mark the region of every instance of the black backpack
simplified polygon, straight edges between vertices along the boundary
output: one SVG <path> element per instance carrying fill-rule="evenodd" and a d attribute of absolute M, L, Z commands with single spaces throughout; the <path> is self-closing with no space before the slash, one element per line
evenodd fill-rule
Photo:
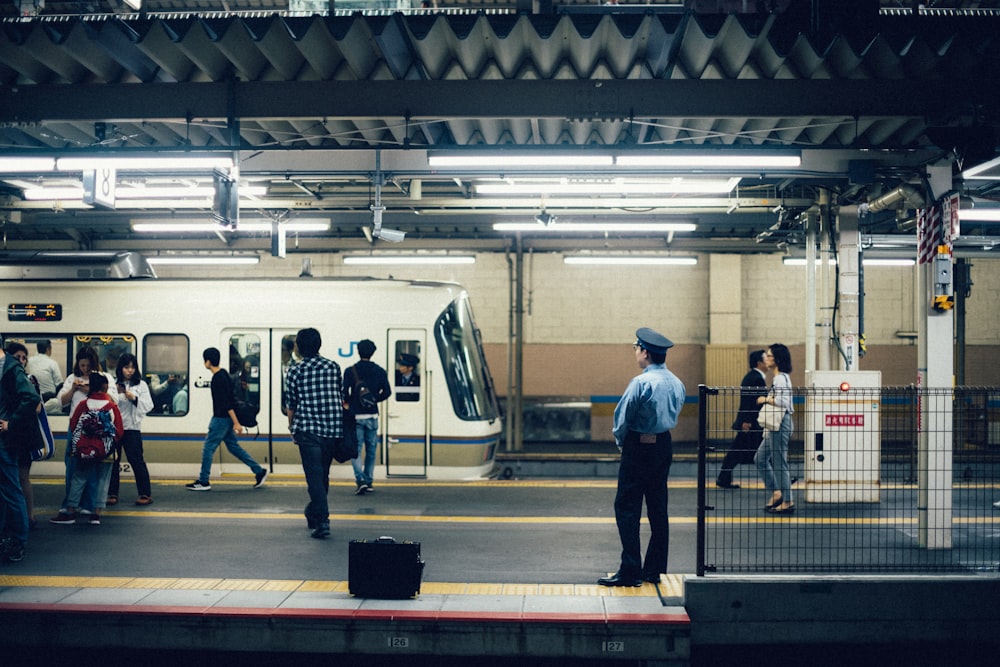
<path fill-rule="evenodd" d="M 351 367 L 355 377 L 354 390 L 354 395 L 361 410 L 361 414 L 373 413 L 377 411 L 377 402 L 373 393 L 371 392 L 363 378 L 359 374 L 356 367 Z"/>
<path fill-rule="evenodd" d="M 240 424 L 245 427 L 255 427 L 258 425 L 257 416 L 259 412 L 259 406 L 249 402 L 237 399 L 235 403 L 234 411 Z"/>

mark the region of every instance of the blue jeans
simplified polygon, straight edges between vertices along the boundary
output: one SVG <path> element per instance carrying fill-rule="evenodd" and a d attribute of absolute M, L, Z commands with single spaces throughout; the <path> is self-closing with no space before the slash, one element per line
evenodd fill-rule
<path fill-rule="evenodd" d="M 251 469 L 256 474 L 262 473 L 263 469 L 239 444 L 233 428 L 232 420 L 228 417 L 223 418 L 213 417 L 210 421 L 207 435 L 204 442 L 201 469 L 198 481 L 203 484 L 208 484 L 210 476 L 211 468 L 215 453 L 220 444 L 224 442 L 228 451 Z"/>
<path fill-rule="evenodd" d="M 765 430 L 763 439 L 757 451 L 755 461 L 767 491 L 779 491 L 784 502 L 792 502 L 790 470 L 787 459 L 787 454 L 792 428 L 792 416 L 786 412 L 782 420 L 780 429 L 775 432 Z"/>
<path fill-rule="evenodd" d="M 329 523 L 328 489 L 329 485 L 329 473 L 333 458 L 334 438 L 314 435 L 306 432 L 296 432 L 293 441 L 298 445 L 309 497 L 309 501 L 304 512 L 308 522 L 311 527 Z"/>
<path fill-rule="evenodd" d="M 93 461 L 82 463 L 77 460 L 74 469 L 67 498 L 67 507 L 77 507 L 90 511 L 97 511 L 105 508 L 112 467 L 118 465 L 112 458 L 101 461 Z"/>
<path fill-rule="evenodd" d="M 16 452 L 0 443 L 0 504 L 0 534 L 6 534 L 17 540 L 23 545 L 27 544 L 29 528 L 26 503 L 19 478 L 17 456 Z"/>
<path fill-rule="evenodd" d="M 351 460 L 355 478 L 357 484 L 372 485 L 374 465 L 378 440 L 378 417 L 356 419 L 356 429 L 358 445 L 357 456 Z M 361 458 L 362 448 L 365 452 L 363 463 Z"/>

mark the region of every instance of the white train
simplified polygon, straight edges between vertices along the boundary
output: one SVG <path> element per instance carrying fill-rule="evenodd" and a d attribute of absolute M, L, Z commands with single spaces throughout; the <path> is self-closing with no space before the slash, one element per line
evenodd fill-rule
<path fill-rule="evenodd" d="M 210 375 L 201 361 L 203 349 L 217 346 L 248 401 L 260 406 L 258 428 L 239 438 L 242 446 L 275 474 L 302 475 L 298 451 L 291 440 L 282 404 L 283 375 L 296 360 L 293 344 L 298 329 L 315 326 L 324 338 L 321 353 L 346 368 L 358 360 L 356 344 L 367 337 L 379 346 L 373 360 L 386 369 L 393 385 L 395 362 L 402 353 L 418 357 L 419 386 L 396 391 L 382 406 L 376 478 L 472 479 L 493 475 L 501 433 L 500 409 L 465 290 L 457 284 L 395 280 L 318 278 L 216 280 L 156 279 L 141 256 L 130 253 L 63 254 L 39 253 L 29 256 L 0 252 L 0 280 L 8 304 L 6 320 L 0 326 L 3 342 L 22 341 L 35 356 L 39 340 L 51 341 L 53 358 L 69 373 L 78 348 L 92 345 L 106 370 L 112 370 L 121 352 L 136 353 L 144 377 L 154 390 L 155 410 L 143 422 L 144 451 L 153 477 L 197 477 L 203 438 L 211 416 Z M 68 417 L 50 403 L 50 421 L 57 434 L 57 455 L 53 460 L 34 464 L 32 473 L 61 475 Z M 247 473 L 247 469 L 220 446 L 214 474 Z M 334 478 L 354 479 L 349 463 L 333 467 Z"/>

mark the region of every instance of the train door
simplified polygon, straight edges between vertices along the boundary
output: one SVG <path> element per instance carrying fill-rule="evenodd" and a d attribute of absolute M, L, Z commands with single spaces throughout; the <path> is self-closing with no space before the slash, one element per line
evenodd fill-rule
<path fill-rule="evenodd" d="M 390 329 L 387 334 L 388 372 L 393 394 L 384 404 L 386 416 L 386 440 L 385 459 L 387 476 L 402 476 L 425 477 L 430 460 L 430 437 L 428 425 L 430 402 L 429 389 L 431 385 L 429 373 L 425 371 L 426 331 L 421 329 Z"/>
<path fill-rule="evenodd" d="M 236 400 L 256 409 L 257 426 L 247 428 L 238 438 L 241 446 L 261 465 L 270 468 L 271 456 L 270 447 L 271 415 L 270 367 L 271 333 L 269 329 L 234 329 L 223 330 L 221 353 L 221 366 L 228 371 L 232 381 Z M 250 469 L 228 451 L 223 443 L 218 450 L 222 474 L 247 473 Z"/>

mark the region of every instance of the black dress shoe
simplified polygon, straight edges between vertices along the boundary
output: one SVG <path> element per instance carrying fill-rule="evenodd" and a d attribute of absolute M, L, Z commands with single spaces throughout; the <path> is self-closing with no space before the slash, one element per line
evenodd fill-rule
<path fill-rule="evenodd" d="M 725 483 L 717 481 L 716 486 L 723 489 L 739 489 L 741 485 L 732 483 Z"/>
<path fill-rule="evenodd" d="M 615 573 L 614 575 L 607 577 L 601 578 L 597 581 L 599 585 L 613 587 L 637 587 L 641 586 L 643 582 L 641 578 L 637 577 L 630 577 L 624 576 L 619 573 Z"/>
<path fill-rule="evenodd" d="M 645 573 L 642 575 L 642 579 L 647 582 L 654 583 L 660 583 L 661 579 L 661 573 Z"/>

